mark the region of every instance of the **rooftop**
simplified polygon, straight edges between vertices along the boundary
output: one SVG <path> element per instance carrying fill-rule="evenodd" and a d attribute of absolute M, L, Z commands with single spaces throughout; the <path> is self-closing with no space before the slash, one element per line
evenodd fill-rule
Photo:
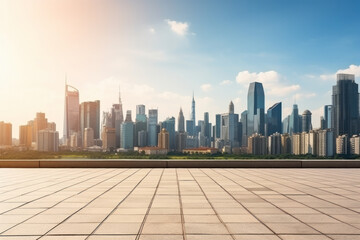
<path fill-rule="evenodd" d="M 353 240 L 360 239 L 360 171 L 356 169 L 222 169 L 201 168 L 193 169 L 160 169 L 135 169 L 111 169 L 61 168 L 35 169 L 0 169 L 0 239 L 104 239 L 139 240 L 156 239 L 177 240 L 244 239 L 248 240 L 281 239 L 285 240 L 316 239 Z"/>

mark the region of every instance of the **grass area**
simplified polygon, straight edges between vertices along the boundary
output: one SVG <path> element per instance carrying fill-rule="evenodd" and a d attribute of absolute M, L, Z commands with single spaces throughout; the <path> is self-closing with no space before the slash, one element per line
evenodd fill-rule
<path fill-rule="evenodd" d="M 57 152 L 53 153 L 49 152 L 27 151 L 1 150 L 0 153 L 0 159 L 212 159 L 216 160 L 237 159 L 355 159 L 360 157 L 358 156 L 345 156 L 337 155 L 331 158 L 319 157 L 312 155 L 293 155 L 289 154 L 273 155 L 260 155 L 240 154 L 242 155 L 228 154 L 217 153 L 215 154 L 194 154 L 174 153 L 170 153 L 167 155 L 153 155 L 149 156 L 142 153 L 134 152 L 121 153 L 99 152 L 70 152 L 72 151 L 64 152 Z"/>

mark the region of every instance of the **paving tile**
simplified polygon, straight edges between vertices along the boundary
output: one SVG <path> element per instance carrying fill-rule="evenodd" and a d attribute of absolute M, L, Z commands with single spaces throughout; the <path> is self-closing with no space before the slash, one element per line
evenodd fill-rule
<path fill-rule="evenodd" d="M 5 239 L 23 240 L 27 239 L 64 240 L 68 239 L 141 240 L 179 240 L 185 237 L 189 240 L 226 240 L 230 239 L 245 240 L 329 240 L 360 240 L 360 172 L 356 169 L 194 169 L 0 169 L 0 240 Z"/>
<path fill-rule="evenodd" d="M 231 234 L 269 234 L 273 233 L 263 224 L 259 223 L 228 223 L 226 224 Z"/>
<path fill-rule="evenodd" d="M 166 234 L 170 235 L 173 234 L 182 234 L 182 225 L 179 223 L 156 223 L 150 222 L 152 223 L 146 222 L 144 225 L 142 232 L 142 234 L 155 234 L 159 235 Z"/>

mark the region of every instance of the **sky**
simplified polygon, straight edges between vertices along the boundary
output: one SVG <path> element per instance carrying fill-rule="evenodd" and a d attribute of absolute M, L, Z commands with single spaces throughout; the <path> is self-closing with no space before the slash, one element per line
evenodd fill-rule
<path fill-rule="evenodd" d="M 300 114 L 306 109 L 311 110 L 313 126 L 319 127 L 324 105 L 331 104 L 332 85 L 336 83 L 335 74 L 339 72 L 356 74 L 356 81 L 360 82 L 360 1 L 307 0 L 299 1 L 234 0 L 217 1 L 209 0 L 151 0 L 118 0 L 0 0 L 0 121 L 11 122 L 13 126 L 13 136 L 18 138 L 18 128 L 34 118 L 37 112 L 45 112 L 49 121 L 56 122 L 58 132 L 63 133 L 65 75 L 69 84 L 80 90 L 80 102 L 101 100 L 101 111 L 108 111 L 112 104 L 117 103 L 120 86 L 124 112 L 131 109 L 134 121 L 136 104 L 145 104 L 147 109 L 158 108 L 160 121 L 172 116 L 177 117 L 181 106 L 186 119 L 190 118 L 192 92 L 196 99 L 196 120 L 203 119 L 204 112 L 209 112 L 211 122 L 215 123 L 215 114 L 227 112 L 230 100 L 234 102 L 235 112 L 241 114 L 246 108 L 249 82 L 258 81 L 264 84 L 266 109 L 280 100 L 283 104 L 283 118 L 290 114 L 293 103 L 298 104 Z"/>

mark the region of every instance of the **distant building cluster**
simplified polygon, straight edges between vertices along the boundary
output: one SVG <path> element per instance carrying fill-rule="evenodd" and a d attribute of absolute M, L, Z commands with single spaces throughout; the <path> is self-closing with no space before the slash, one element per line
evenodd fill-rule
<path fill-rule="evenodd" d="M 97 151 L 115 151 L 119 152 L 138 151 L 147 154 L 165 154 L 169 152 L 198 153 L 214 153 L 218 152 L 240 154 L 271 155 L 288 154 L 330 157 L 336 154 L 345 155 L 353 154 L 360 155 L 360 125 L 358 85 L 355 81 L 355 76 L 350 74 L 337 74 L 337 83 L 332 89 L 332 105 L 324 105 L 324 115 L 320 119 L 320 129 L 313 129 L 312 120 L 312 113 L 308 110 L 299 113 L 298 105 L 294 104 L 290 115 L 283 118 L 282 113 L 282 103 L 278 102 L 265 111 L 265 96 L 262 83 L 256 82 L 250 83 L 247 98 L 247 109 L 240 114 L 236 114 L 234 104 L 230 102 L 228 110 L 224 113 L 215 115 L 214 126 L 210 121 L 209 113 L 205 111 L 203 119 L 196 121 L 196 106 L 194 94 L 192 98 L 190 119 L 185 120 L 181 107 L 177 119 L 169 117 L 162 121 L 158 120 L 158 109 L 149 109 L 147 113 L 144 105 L 137 105 L 134 121 L 131 110 L 127 110 L 124 118 L 120 90 L 118 102 L 112 105 L 111 110 L 102 112 L 102 121 L 100 121 L 100 100 L 79 103 L 79 90 L 65 83 L 64 132 L 60 142 L 56 124 L 48 121 L 43 113 L 37 113 L 35 118 L 19 128 L 19 146 L 26 149 L 35 149 L 39 151 L 58 151 L 59 149 Z M 0 122 L 0 147 L 12 147 L 12 127 L 10 123 Z"/>

